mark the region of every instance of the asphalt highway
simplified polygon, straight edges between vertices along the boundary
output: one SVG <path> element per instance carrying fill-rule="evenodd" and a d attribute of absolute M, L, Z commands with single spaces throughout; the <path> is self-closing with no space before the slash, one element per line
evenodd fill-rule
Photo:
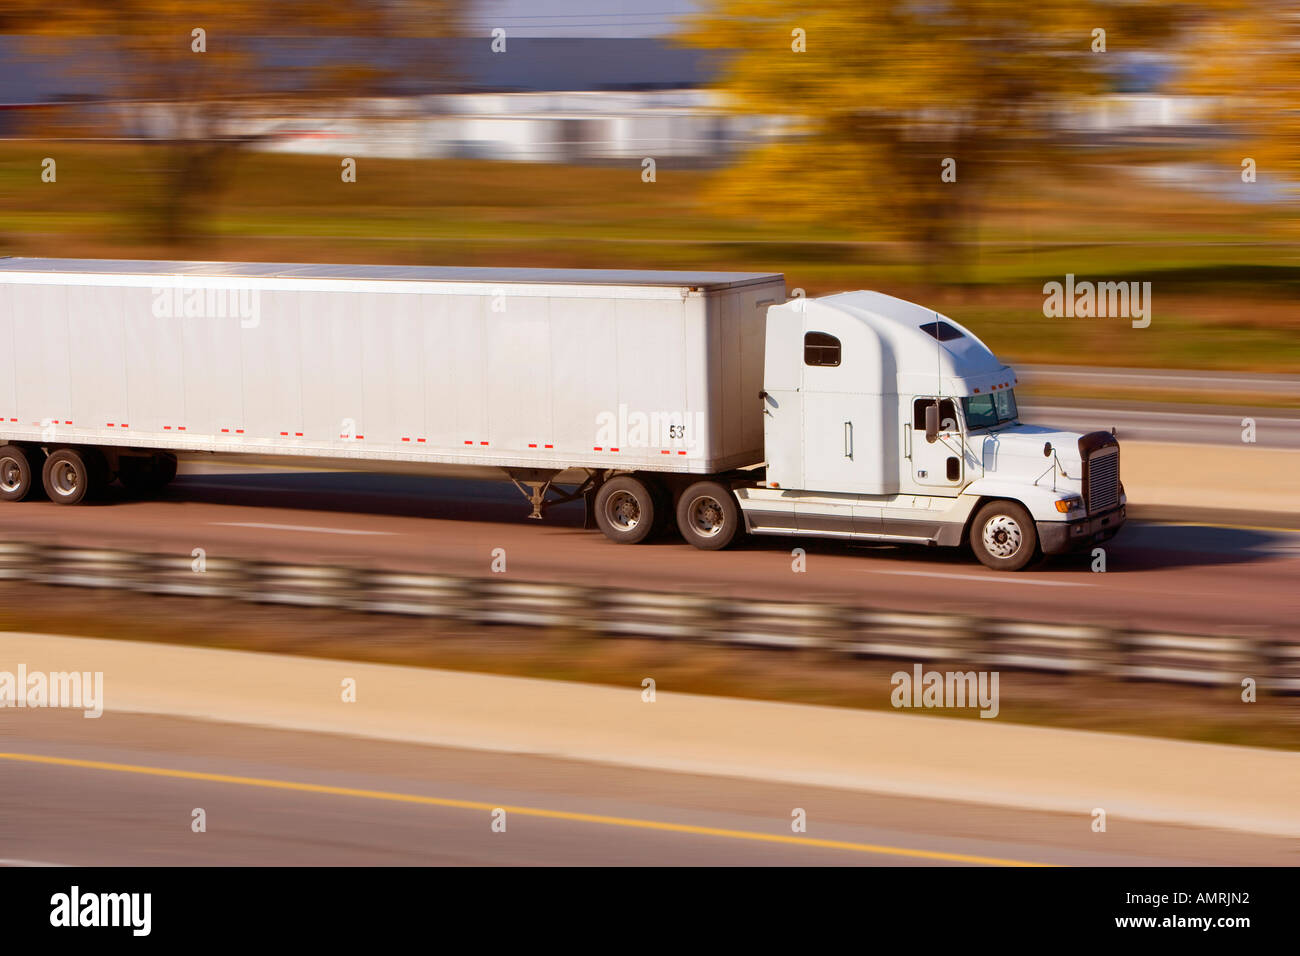
<path fill-rule="evenodd" d="M 610 767 L 542 755 L 491 753 L 109 712 L 94 721 L 66 711 L 0 710 L 0 865 L 853 865 L 1240 865 L 1295 865 L 1297 841 L 1246 833 L 1133 822 L 1111 816 L 1105 833 L 1092 832 L 1090 815 L 1055 814 L 729 778 Z M 791 830 L 796 809 L 805 812 L 806 832 Z M 504 811 L 504 831 L 493 829 L 494 811 Z M 194 831 L 195 810 L 203 810 L 204 832 Z"/>
<path fill-rule="evenodd" d="M 1132 522 L 1106 546 L 1106 572 L 1093 573 L 1088 554 L 1059 557 L 1019 574 L 994 573 L 957 549 L 850 545 L 813 539 L 755 538 L 724 552 L 697 552 L 674 535 L 638 546 L 615 545 L 595 531 L 583 531 L 581 504 L 556 508 L 542 522 L 528 520 L 525 500 L 510 484 L 343 472 L 281 472 L 255 466 L 183 465 L 183 472 L 159 500 L 134 501 L 115 487 L 105 502 L 70 508 L 40 500 L 0 506 L 4 536 L 22 540 L 191 554 L 195 547 L 219 556 L 489 575 L 493 549 L 505 548 L 510 577 L 661 591 L 686 590 L 780 600 L 826 600 L 884 608 L 950 610 L 1028 620 L 1095 623 L 1202 634 L 1291 633 L 1300 608 L 1300 532 L 1254 527 L 1183 526 Z M 807 550 L 806 573 L 793 571 L 791 548 Z"/>

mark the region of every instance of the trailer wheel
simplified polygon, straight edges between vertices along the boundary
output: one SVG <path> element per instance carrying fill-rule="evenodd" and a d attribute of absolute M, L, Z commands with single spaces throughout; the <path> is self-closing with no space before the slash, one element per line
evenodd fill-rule
<path fill-rule="evenodd" d="M 106 466 L 94 449 L 60 448 L 51 453 L 45 461 L 42 470 L 43 486 L 50 500 L 60 504 L 78 504 L 85 500 L 106 479 Z"/>
<path fill-rule="evenodd" d="M 986 566 L 995 570 L 1014 571 L 1021 570 L 1035 558 L 1038 544 L 1036 525 L 1026 509 L 1016 502 L 1000 500 L 988 503 L 980 509 L 970 527 L 969 540 L 976 557 Z"/>
<path fill-rule="evenodd" d="M 605 482 L 595 496 L 595 517 L 600 530 L 609 538 L 617 543 L 632 544 L 643 542 L 654 531 L 656 506 L 655 497 L 645 483 L 635 477 L 621 476 Z"/>
<path fill-rule="evenodd" d="M 0 447 L 0 500 L 21 501 L 31 496 L 40 483 L 38 477 L 41 473 L 44 462 L 44 454 L 39 448 L 7 445 Z"/>
<path fill-rule="evenodd" d="M 728 546 L 735 538 L 740 528 L 740 515 L 739 508 L 730 490 L 722 484 L 711 481 L 703 481 L 690 485 L 679 498 L 677 510 L 677 521 L 680 532 L 688 543 L 701 550 L 719 550 Z"/>

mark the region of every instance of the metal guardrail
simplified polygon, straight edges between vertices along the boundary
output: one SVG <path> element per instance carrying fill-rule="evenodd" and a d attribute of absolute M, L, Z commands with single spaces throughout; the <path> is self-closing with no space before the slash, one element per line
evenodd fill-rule
<path fill-rule="evenodd" d="M 983 669 L 1027 670 L 1192 684 L 1240 686 L 1243 678 L 1254 678 L 1260 690 L 1300 694 L 1300 643 L 1267 635 L 1219 637 L 1130 631 L 1091 626 L 997 620 L 961 614 L 900 612 L 833 604 L 740 599 L 693 593 L 634 591 L 556 583 L 388 570 L 205 557 L 200 571 L 190 555 L 68 547 L 0 540 L 0 580 L 178 596 L 215 597 L 249 603 L 344 609 L 363 613 L 419 616 L 463 623 L 578 629 L 595 635 L 696 641 L 743 647 L 818 650 L 831 654 Z"/>

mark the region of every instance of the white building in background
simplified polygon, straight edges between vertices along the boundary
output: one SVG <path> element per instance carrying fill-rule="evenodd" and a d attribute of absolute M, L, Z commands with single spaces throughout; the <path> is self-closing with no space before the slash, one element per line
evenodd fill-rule
<path fill-rule="evenodd" d="M 259 137 L 252 147 L 269 151 L 392 158 L 436 158 L 463 157 L 522 162 L 567 163 L 638 159 L 646 156 L 707 160 L 724 156 L 775 126 L 770 120 L 730 114 L 722 110 L 717 94 L 709 90 L 662 90 L 654 91 L 608 91 L 472 93 L 342 103 L 325 111 L 282 116 L 267 116 L 241 121 L 242 134 L 254 133 Z"/>

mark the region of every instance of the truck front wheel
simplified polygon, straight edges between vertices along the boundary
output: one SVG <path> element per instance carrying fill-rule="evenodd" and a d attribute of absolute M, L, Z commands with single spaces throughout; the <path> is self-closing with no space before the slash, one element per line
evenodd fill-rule
<path fill-rule="evenodd" d="M 738 533 L 741 519 L 738 506 L 730 490 L 719 482 L 703 481 L 691 485 L 683 493 L 678 501 L 677 515 L 678 527 L 685 540 L 696 548 L 704 550 L 719 550 L 728 546 Z"/>
<path fill-rule="evenodd" d="M 979 560 L 986 566 L 995 570 L 1012 571 L 1021 570 L 1034 559 L 1038 545 L 1036 527 L 1028 511 L 1016 502 L 1000 500 L 988 503 L 980 509 L 970 527 L 969 538 L 972 549 Z"/>
<path fill-rule="evenodd" d="M 643 481 L 625 474 L 603 483 L 595 497 L 595 516 L 598 527 L 610 539 L 618 543 L 633 544 L 643 542 L 655 528 L 656 497 Z"/>

